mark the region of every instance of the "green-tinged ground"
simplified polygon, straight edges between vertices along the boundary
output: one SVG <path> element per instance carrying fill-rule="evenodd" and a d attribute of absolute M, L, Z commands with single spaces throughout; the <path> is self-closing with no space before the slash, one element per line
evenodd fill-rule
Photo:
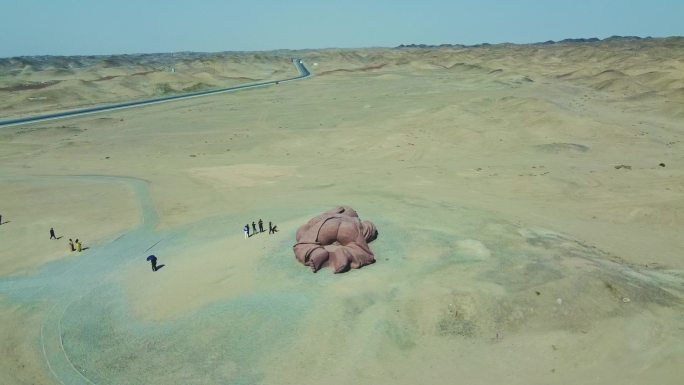
<path fill-rule="evenodd" d="M 0 129 L 0 214 L 9 222 L 0 226 L 0 314 L 1 384 L 8 384 L 444 384 L 566 384 L 678 384 L 684 372 L 684 282 L 681 229 L 684 224 L 684 159 L 677 79 L 665 67 L 681 68 L 681 48 L 651 49 L 652 56 L 622 60 L 622 47 L 540 48 L 534 54 L 513 48 L 408 51 L 310 52 L 305 60 L 316 78 L 266 88 L 61 121 Z M 291 248 L 296 228 L 313 215 L 339 204 L 350 205 L 379 228 L 380 237 L 371 244 L 378 263 L 337 276 L 325 269 L 315 275 L 295 261 Z M 242 226 L 260 218 L 277 223 L 280 232 L 243 239 Z M 638 87 L 660 87 L 657 96 L 615 86 L 639 75 Z M 81 238 L 88 249 L 79 254 L 67 252 L 67 238 Z M 164 267 L 154 274 L 144 258 L 153 252 Z M 648 72 L 668 74 L 647 83 L 642 75 Z M 47 240 L 51 225 L 64 239 Z M 610 74 L 612 87 L 599 86 Z M 612 67 L 626 76 L 604 72 Z"/>

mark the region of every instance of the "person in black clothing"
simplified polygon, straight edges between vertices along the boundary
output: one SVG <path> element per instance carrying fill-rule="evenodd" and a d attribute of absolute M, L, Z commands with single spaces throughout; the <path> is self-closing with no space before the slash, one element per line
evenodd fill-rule
<path fill-rule="evenodd" d="M 253 233 L 254 235 L 257 231 L 255 222 L 253 220 L 252 225 Z"/>
<path fill-rule="evenodd" d="M 157 269 L 157 259 L 155 255 L 151 255 L 147 257 L 147 259 L 151 264 L 152 270 L 154 273 Z"/>
<path fill-rule="evenodd" d="M 264 222 L 260 219 L 259 218 L 258 224 L 259 228 L 259 232 L 262 233 L 264 232 L 263 223 Z"/>
<path fill-rule="evenodd" d="M 269 234 L 273 234 L 273 228 L 272 223 L 273 222 L 269 221 Z"/>
<path fill-rule="evenodd" d="M 50 230 L 50 239 L 57 239 L 57 236 L 56 238 L 54 230 L 52 227 Z"/>

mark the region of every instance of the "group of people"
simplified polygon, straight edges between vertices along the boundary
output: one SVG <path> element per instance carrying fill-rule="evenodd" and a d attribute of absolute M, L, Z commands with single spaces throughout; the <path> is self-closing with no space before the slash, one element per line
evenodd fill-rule
<path fill-rule="evenodd" d="M 82 252 L 84 249 L 82 243 L 79 239 L 74 240 L 70 238 L 68 241 L 69 249 L 70 252 Z M 50 240 L 57 240 L 63 237 L 57 237 L 55 231 L 52 226 L 49 231 Z M 154 258 L 148 258 L 148 261 L 152 262 L 153 271 L 156 271 L 158 269 L 156 265 L 156 257 L 150 256 Z M 2 224 L 2 216 L 0 213 L 0 224 Z"/>
<path fill-rule="evenodd" d="M 72 239 L 69 239 L 69 241 L 70 251 L 73 252 L 75 251 L 80 252 L 82 251 L 82 243 L 77 238 L 74 242 Z"/>
<path fill-rule="evenodd" d="M 256 234 L 265 232 L 264 227 L 264 223 L 261 218 L 256 222 L 251 222 L 251 234 L 250 231 L 250 225 L 246 224 L 243 229 L 246 239 Z M 84 250 L 81 241 L 78 239 L 74 240 L 70 238 L 68 242 L 70 252 L 80 252 Z M 163 265 L 157 266 L 157 258 L 153 255 L 147 256 L 147 260 L 151 263 L 153 271 L 157 271 Z M 268 226 L 268 230 L 269 234 L 275 234 L 278 230 L 276 225 L 269 221 Z M 53 239 L 57 240 L 61 238 L 56 236 L 54 228 L 50 228 L 49 232 L 51 241 Z M 0 224 L 2 224 L 2 215 L 0 215 Z"/>
<path fill-rule="evenodd" d="M 69 244 L 69 248 L 71 252 L 76 252 L 74 251 L 80 252 L 83 250 L 82 243 L 77 238 L 75 241 L 70 238 L 68 244 Z M 61 236 L 57 237 L 55 233 L 54 228 L 50 228 L 50 240 L 54 239 L 57 240 L 61 238 Z"/>
<path fill-rule="evenodd" d="M 249 237 L 258 233 L 263 233 L 264 231 L 263 222 L 260 218 L 257 223 L 253 221 L 251 224 L 252 229 L 252 233 L 250 235 L 250 228 L 249 224 L 246 224 L 243 229 L 246 240 Z M 278 231 L 276 225 L 274 225 L 269 220 L 269 234 L 273 234 Z M 258 231 L 257 228 L 257 224 L 258 223 Z"/>

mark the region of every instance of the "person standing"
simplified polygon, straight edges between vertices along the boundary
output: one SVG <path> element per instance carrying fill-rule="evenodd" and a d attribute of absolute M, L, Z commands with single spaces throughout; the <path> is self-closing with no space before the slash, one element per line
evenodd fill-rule
<path fill-rule="evenodd" d="M 273 234 L 273 230 L 272 223 L 273 222 L 269 221 L 269 234 Z"/>
<path fill-rule="evenodd" d="M 75 248 L 74 243 L 72 239 L 69 239 L 69 241 L 70 251 L 73 252 L 75 251 Z"/>
<path fill-rule="evenodd" d="M 253 220 L 252 224 L 253 234 L 256 234 L 257 231 L 255 222 Z"/>
<path fill-rule="evenodd" d="M 82 251 L 82 247 L 81 243 L 77 238 L 75 242 L 76 250 L 77 252 L 81 252 Z"/>
<path fill-rule="evenodd" d="M 245 237 L 246 240 L 249 236 L 249 225 L 245 225 L 243 229 Z"/>
<path fill-rule="evenodd" d="M 263 223 L 262 219 L 259 219 L 258 224 L 259 228 L 259 232 L 262 233 L 264 232 Z"/>
<path fill-rule="evenodd" d="M 52 228 L 50 228 L 50 239 L 57 239 L 57 237 L 55 235 L 54 229 Z"/>
<path fill-rule="evenodd" d="M 0 226 L 2 223 L 2 216 L 0 213 Z"/>

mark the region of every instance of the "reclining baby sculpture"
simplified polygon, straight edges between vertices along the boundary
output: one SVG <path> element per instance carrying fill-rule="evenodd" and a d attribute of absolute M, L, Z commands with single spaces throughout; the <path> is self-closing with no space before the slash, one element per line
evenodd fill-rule
<path fill-rule="evenodd" d="M 342 273 L 352 268 L 356 269 L 375 262 L 374 255 L 367 244 L 376 239 L 378 234 L 377 230 L 374 224 L 368 221 L 361 221 L 356 211 L 348 206 L 340 206 L 311 219 L 297 230 L 296 237 L 297 242 L 293 247 L 297 260 L 303 264 L 309 266 L 314 273 L 326 265 L 330 265 L 336 273 Z"/>

